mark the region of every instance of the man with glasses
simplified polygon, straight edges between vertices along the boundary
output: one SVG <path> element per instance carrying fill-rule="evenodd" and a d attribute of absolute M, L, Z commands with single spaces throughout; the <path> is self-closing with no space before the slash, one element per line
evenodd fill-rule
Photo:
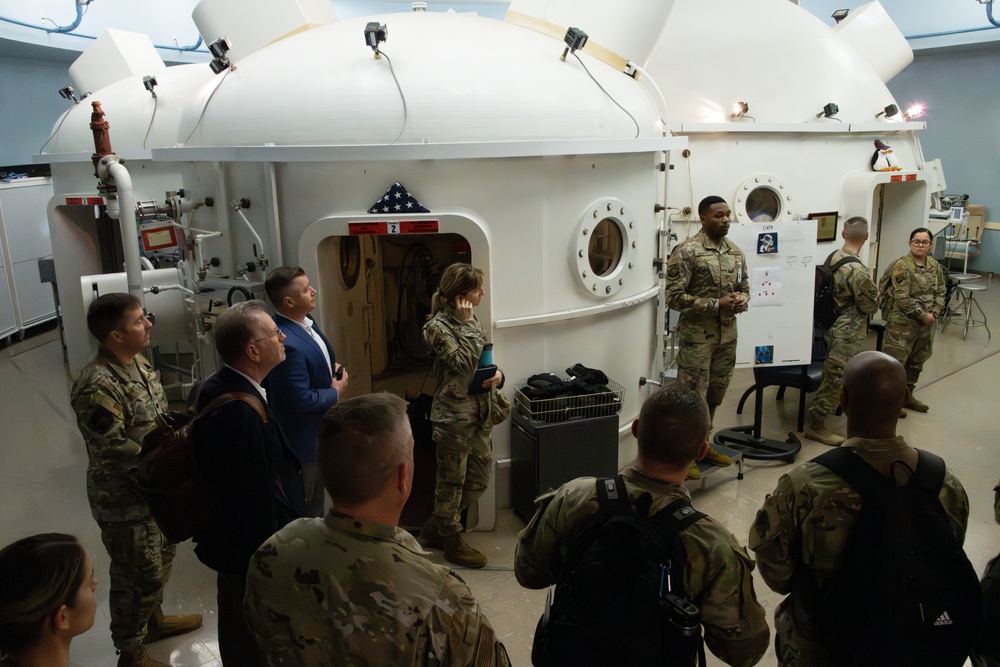
<path fill-rule="evenodd" d="M 919 412 L 928 412 L 929 406 L 912 396 L 924 364 L 932 353 L 937 320 L 945 309 L 946 281 L 939 263 L 929 255 L 932 238 L 930 230 L 920 227 L 910 234 L 910 253 L 896 260 L 886 269 L 879 283 L 879 302 L 886 325 L 882 350 L 899 361 L 905 368 L 910 395 L 903 407 Z"/>
<path fill-rule="evenodd" d="M 267 387 L 271 392 L 271 408 L 285 430 L 289 443 L 302 465 L 307 507 L 311 516 L 323 517 L 324 489 L 317 462 L 317 434 L 324 415 L 339 399 L 348 384 L 347 370 L 338 363 L 332 346 L 308 314 L 316 307 L 317 291 L 311 286 L 304 270 L 299 267 L 282 266 L 271 271 L 265 282 L 265 292 L 276 310 L 274 321 L 285 335 L 285 360 L 268 374 Z"/>
<path fill-rule="evenodd" d="M 72 405 L 88 452 L 87 492 L 94 517 L 101 529 L 101 536 L 110 557 L 109 601 L 112 639 L 119 654 L 118 667 L 162 667 L 167 664 L 151 658 L 144 645 L 162 638 L 191 631 L 201 626 L 201 615 L 163 616 L 161 608 L 163 589 L 171 571 L 176 546 L 167 543 L 152 517 L 149 508 L 136 490 L 136 473 L 142 438 L 154 427 L 157 414 L 167 410 L 167 402 L 156 374 L 141 353 L 149 346 L 151 321 L 146 318 L 138 298 L 128 293 L 110 293 L 93 300 L 87 312 L 87 327 L 100 344 L 97 354 L 84 367 L 72 390 Z"/>
<path fill-rule="evenodd" d="M 260 544 L 292 520 L 306 515 L 300 464 L 268 407 L 269 396 L 261 384 L 270 371 L 285 359 L 284 335 L 265 310 L 264 301 L 253 300 L 236 304 L 221 314 L 213 327 L 216 349 L 225 366 L 205 381 L 196 395 L 194 409 L 199 411 L 226 394 L 241 394 L 199 417 L 193 427 L 194 452 L 200 471 L 211 484 L 210 527 L 195 536 L 195 553 L 202 562 L 217 572 L 219 650 L 225 667 L 265 667 L 266 661 L 245 623 L 243 609 L 248 561 Z"/>

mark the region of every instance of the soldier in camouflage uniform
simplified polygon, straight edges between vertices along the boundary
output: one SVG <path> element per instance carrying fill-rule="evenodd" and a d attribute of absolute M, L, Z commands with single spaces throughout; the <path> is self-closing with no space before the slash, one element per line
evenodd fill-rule
<path fill-rule="evenodd" d="M 756 599 L 752 574 L 754 565 L 744 548 L 724 526 L 707 516 L 684 529 L 678 534 L 689 560 L 683 567 L 684 594 L 701 607 L 701 620 L 708 649 L 730 666 L 756 665 L 768 647 L 769 633 L 765 611 Z M 706 451 L 709 422 L 706 403 L 690 382 L 678 381 L 648 397 L 631 429 L 638 442 L 638 457 L 622 473 L 633 507 L 640 505 L 641 496 L 651 496 L 650 516 L 680 498 L 691 500 L 684 483 L 690 463 Z M 599 508 L 595 477 L 582 477 L 536 499 L 536 512 L 526 528 L 518 535 L 513 568 L 518 581 L 527 588 L 538 589 L 557 583 L 575 538 Z"/>
<path fill-rule="evenodd" d="M 729 229 L 731 210 L 722 198 L 711 195 L 698 204 L 702 227 L 700 232 L 674 248 L 667 267 L 666 299 L 668 307 L 680 313 L 677 331 L 679 340 L 678 361 L 678 378 L 693 380 L 708 402 L 712 422 L 717 407 L 722 403 L 732 376 L 736 358 L 737 334 L 736 315 L 747 310 L 749 298 L 749 282 L 745 256 L 738 246 L 725 238 Z M 710 447 L 705 460 L 715 465 L 728 466 L 733 461 Z M 693 462 L 688 477 L 694 479 L 701 476 Z"/>
<path fill-rule="evenodd" d="M 501 370 L 483 383 L 483 393 L 469 393 L 487 337 L 473 310 L 484 296 L 482 272 L 470 265 L 458 263 L 445 268 L 432 301 L 432 318 L 423 326 L 423 340 L 433 355 L 437 381 L 430 417 L 434 425 L 433 436 L 436 447 L 437 475 L 434 512 L 421 531 L 421 538 L 429 548 L 442 548 L 448 562 L 470 567 L 483 567 L 487 557 L 463 541 L 462 534 L 462 514 L 472 508 L 488 487 L 492 464 L 491 428 L 509 415 L 509 402 L 500 392 L 504 379 Z"/>
<path fill-rule="evenodd" d="M 318 441 L 318 457 L 322 478 L 334 504 L 325 519 L 309 518 L 292 521 L 265 542 L 251 559 L 245 603 L 246 620 L 271 665 L 361 665 L 424 666 L 509 665 L 506 652 L 467 586 L 452 570 L 430 562 L 414 538 L 396 525 L 413 483 L 413 441 L 406 413 L 406 402 L 394 395 L 370 394 L 339 402 L 325 415 Z"/>
<path fill-rule="evenodd" d="M 877 289 L 864 264 L 858 258 L 857 262 L 847 262 L 835 272 L 833 297 L 837 318 L 831 327 L 823 332 L 827 347 L 822 381 L 809 413 L 809 420 L 804 431 L 806 437 L 831 446 L 841 445 L 844 438 L 828 430 L 825 425 L 826 416 L 837 409 L 843 379 L 844 365 L 858 353 L 867 333 L 867 317 L 878 309 Z M 831 266 L 846 257 L 856 257 L 869 237 L 867 220 L 862 217 L 853 217 L 845 221 L 842 233 L 845 243 L 843 247 L 832 254 L 829 260 Z"/>
<path fill-rule="evenodd" d="M 774 612 L 779 666 L 844 667 L 829 654 L 831 649 L 815 639 L 815 628 L 801 626 L 799 619 L 813 616 L 808 608 L 795 610 L 796 601 L 792 592 L 795 576 L 814 576 L 821 587 L 835 570 L 850 536 L 852 526 L 861 511 L 861 496 L 842 478 L 820 463 L 805 462 L 780 478 L 775 492 L 767 497 L 750 531 L 749 546 L 755 553 L 760 573 L 770 588 L 780 594 L 788 595 Z M 906 399 L 905 372 L 896 360 L 882 352 L 866 351 L 856 355 L 846 366 L 843 407 L 848 419 L 848 439 L 840 446 L 849 448 L 887 478 L 894 463 L 901 461 L 912 469 L 916 468 L 917 452 L 895 430 L 900 408 Z M 939 496 L 959 545 L 963 543 L 970 509 L 967 495 L 954 473 L 948 469 Z"/>
<path fill-rule="evenodd" d="M 101 344 L 95 357 L 83 368 L 72 389 L 72 405 L 88 451 L 87 493 L 94 517 L 101 529 L 102 538 L 111 559 L 109 590 L 112 638 L 120 653 L 119 666 L 162 667 L 165 663 L 151 659 L 143 644 L 200 627 L 202 620 L 200 615 L 164 616 L 160 608 L 164 586 L 169 576 L 175 549 L 161 534 L 147 506 L 136 490 L 136 472 L 142 439 L 154 425 L 157 413 L 167 410 L 167 402 L 157 376 L 140 352 L 148 346 L 151 323 L 144 315 L 137 298 L 128 294 L 115 293 L 97 297 L 88 310 L 88 328 Z"/>
<path fill-rule="evenodd" d="M 946 282 L 940 264 L 928 254 L 933 240 L 930 230 L 918 227 L 910 235 L 910 253 L 896 260 L 887 268 L 879 282 L 880 304 L 886 325 L 882 350 L 900 361 L 904 366 L 911 395 L 904 407 L 920 412 L 927 412 L 929 407 L 912 395 L 924 364 L 932 354 L 937 321 L 945 308 Z"/>

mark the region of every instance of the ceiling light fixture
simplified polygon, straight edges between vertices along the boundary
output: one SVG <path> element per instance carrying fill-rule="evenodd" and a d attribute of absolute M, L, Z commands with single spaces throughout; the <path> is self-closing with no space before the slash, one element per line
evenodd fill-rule
<path fill-rule="evenodd" d="M 822 111 L 816 114 L 816 118 L 825 117 L 831 118 L 839 112 L 839 108 L 837 104 L 830 102 L 824 106 Z"/>

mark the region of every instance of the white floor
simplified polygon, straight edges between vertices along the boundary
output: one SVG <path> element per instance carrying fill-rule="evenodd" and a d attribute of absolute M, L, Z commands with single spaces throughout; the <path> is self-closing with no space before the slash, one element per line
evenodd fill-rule
<path fill-rule="evenodd" d="M 85 496 L 86 453 L 68 403 L 70 383 L 53 333 L 46 333 L 0 349 L 0 508 L 0 544 L 36 532 L 59 531 L 78 535 L 92 556 L 105 593 L 108 561 Z M 961 325 L 954 324 L 939 333 L 935 351 L 918 386 L 918 396 L 932 407 L 928 414 L 913 414 L 899 423 L 899 431 L 919 446 L 943 455 L 965 486 L 973 506 L 965 548 L 979 571 L 1000 548 L 1000 527 L 993 523 L 993 487 L 1000 475 L 995 424 L 1000 414 L 996 388 L 1000 367 L 1000 288 L 996 287 L 977 296 L 998 331 L 998 339 L 990 342 L 983 327 L 971 329 L 963 342 Z M 509 510 L 499 510 L 496 531 L 470 535 L 470 541 L 487 552 L 491 561 L 485 570 L 461 572 L 506 645 L 515 666 L 528 665 L 532 632 L 544 601 L 544 591 L 527 591 L 517 584 L 511 571 L 514 537 L 524 523 Z M 150 653 L 177 666 L 218 665 L 214 574 L 195 559 L 189 543 L 181 545 L 166 595 L 165 610 L 204 613 L 206 626 L 193 634 L 152 644 Z M 704 486 L 691 482 L 695 506 L 726 523 L 743 542 L 760 503 L 789 465 L 747 462 L 745 480 L 736 480 L 735 468 L 718 470 L 706 478 Z M 116 660 L 108 629 L 108 607 L 105 595 L 92 630 L 74 641 L 71 658 L 77 667 L 110 667 Z M 773 387 L 764 393 L 764 435 L 782 440 L 795 427 L 798 393 L 791 389 L 782 405 L 776 402 Z M 739 397 L 752 382 L 751 370 L 737 370 L 726 402 L 715 419 L 720 426 L 750 423 L 753 411 L 752 398 L 741 417 L 734 414 Z M 780 599 L 758 580 L 757 594 L 770 614 Z M 806 440 L 797 462 L 819 454 L 825 447 Z M 832 427 L 843 432 L 843 417 L 831 419 Z M 760 664 L 775 664 L 772 652 Z M 709 665 L 724 664 L 709 655 Z"/>

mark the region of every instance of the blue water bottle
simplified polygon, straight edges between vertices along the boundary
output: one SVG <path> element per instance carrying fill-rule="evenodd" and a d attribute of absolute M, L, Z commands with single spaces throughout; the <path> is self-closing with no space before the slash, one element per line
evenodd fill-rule
<path fill-rule="evenodd" d="M 493 359 L 492 355 L 493 345 L 492 343 L 486 343 L 483 348 L 479 361 L 478 365 L 481 367 L 488 366 L 493 364 Z"/>

